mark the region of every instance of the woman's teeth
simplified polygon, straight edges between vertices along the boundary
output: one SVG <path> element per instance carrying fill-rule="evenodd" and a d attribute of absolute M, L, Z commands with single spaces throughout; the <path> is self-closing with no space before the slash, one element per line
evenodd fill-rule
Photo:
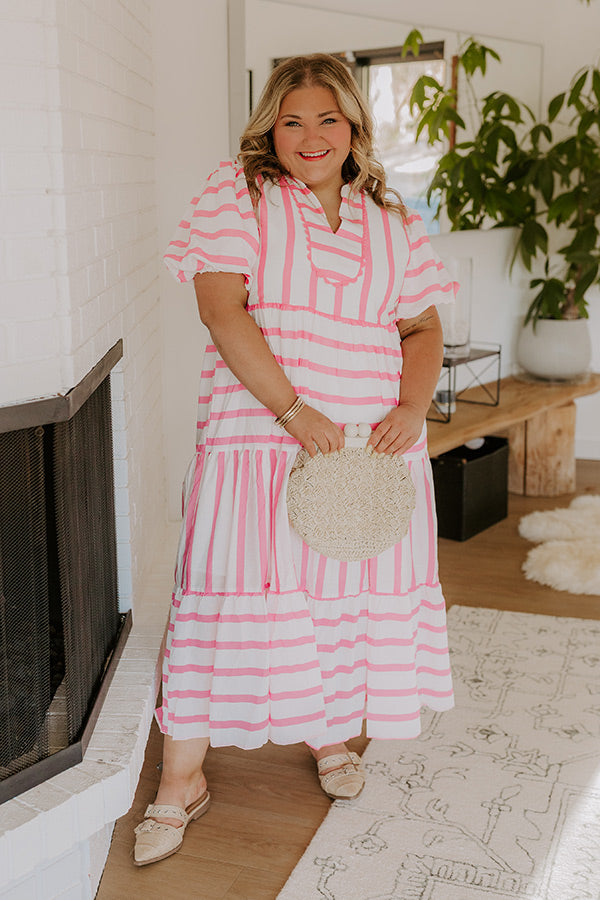
<path fill-rule="evenodd" d="M 310 153 L 308 152 L 301 152 L 300 154 L 302 158 L 306 158 L 311 159 L 324 157 L 328 153 L 328 149 L 323 151 L 319 151 Z"/>

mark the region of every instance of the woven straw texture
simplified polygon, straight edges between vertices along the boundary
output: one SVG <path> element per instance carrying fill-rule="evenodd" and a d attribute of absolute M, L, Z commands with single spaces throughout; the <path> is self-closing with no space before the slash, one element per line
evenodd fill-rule
<path fill-rule="evenodd" d="M 364 448 L 345 447 L 340 451 L 327 455 L 319 453 L 312 459 L 304 449 L 299 452 L 289 478 L 287 494 L 288 513 L 291 524 L 309 546 L 325 556 L 344 561 L 352 561 L 374 557 L 400 541 L 406 535 L 415 503 L 415 490 L 404 459 L 398 456 L 368 454 Z"/>

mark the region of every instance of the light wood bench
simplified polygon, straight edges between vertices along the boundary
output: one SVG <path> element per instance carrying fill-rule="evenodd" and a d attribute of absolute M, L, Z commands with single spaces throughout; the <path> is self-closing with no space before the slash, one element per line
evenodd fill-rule
<path fill-rule="evenodd" d="M 503 435 L 509 438 L 509 492 L 531 496 L 554 496 L 575 491 L 575 398 L 600 391 L 600 374 L 594 373 L 582 384 L 544 384 L 521 381 L 513 377 L 503 378 L 500 383 L 499 405 L 493 406 L 458 402 L 449 422 L 428 421 L 429 451 L 431 456 L 436 456 L 461 445 L 468 439 L 489 435 Z M 468 400 L 487 399 L 481 387 L 474 387 L 460 395 Z M 495 383 L 487 388 L 495 390 Z"/>

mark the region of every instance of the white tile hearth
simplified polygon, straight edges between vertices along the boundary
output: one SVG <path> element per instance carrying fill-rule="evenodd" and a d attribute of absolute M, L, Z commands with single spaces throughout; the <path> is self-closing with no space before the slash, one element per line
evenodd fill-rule
<path fill-rule="evenodd" d="M 135 793 L 143 760 L 159 682 L 158 657 L 169 608 L 178 526 L 169 525 L 165 541 L 161 542 L 162 552 L 140 589 L 133 626 L 103 706 L 83 762 L 0 806 L 0 900 L 90 900 L 94 897 L 105 862 L 115 821 L 129 809 Z"/>

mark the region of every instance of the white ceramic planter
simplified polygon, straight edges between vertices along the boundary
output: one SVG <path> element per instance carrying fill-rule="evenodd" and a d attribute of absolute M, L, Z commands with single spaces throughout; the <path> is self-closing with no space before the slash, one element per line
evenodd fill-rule
<path fill-rule="evenodd" d="M 539 319 L 534 328 L 531 322 L 523 328 L 519 336 L 517 348 L 517 360 L 524 370 L 537 377 L 552 380 L 569 380 L 585 374 L 589 370 L 591 359 L 591 341 L 587 319 L 567 320 Z"/>

